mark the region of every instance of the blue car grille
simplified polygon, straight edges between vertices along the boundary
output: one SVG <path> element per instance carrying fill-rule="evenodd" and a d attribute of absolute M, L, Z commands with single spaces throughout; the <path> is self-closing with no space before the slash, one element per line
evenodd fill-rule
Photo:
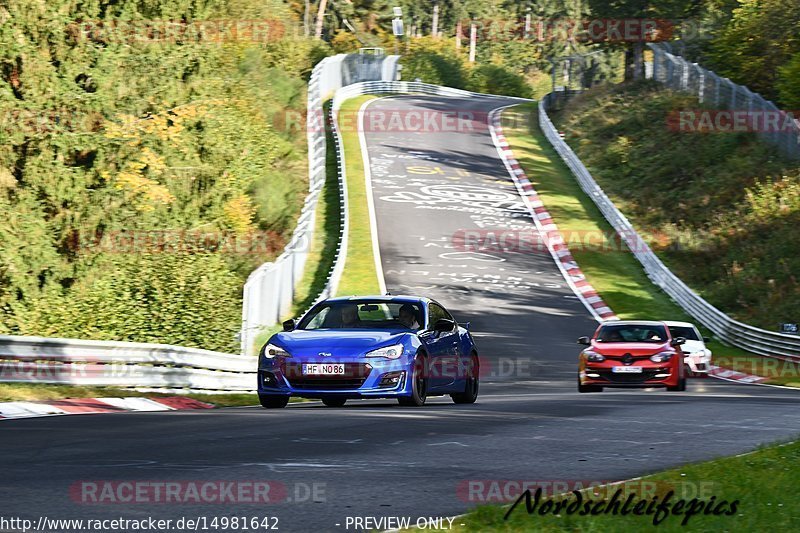
<path fill-rule="evenodd" d="M 285 363 L 283 370 L 284 376 L 292 387 L 300 389 L 315 390 L 356 389 L 363 385 L 371 370 L 370 364 L 362 363 L 344 363 L 346 371 L 342 374 L 332 375 L 302 375 L 302 363 Z"/>

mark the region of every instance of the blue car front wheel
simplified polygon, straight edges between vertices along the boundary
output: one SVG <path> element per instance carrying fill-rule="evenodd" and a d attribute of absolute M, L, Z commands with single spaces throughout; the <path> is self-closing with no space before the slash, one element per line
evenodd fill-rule
<path fill-rule="evenodd" d="M 271 395 L 259 394 L 259 398 L 261 405 L 265 408 L 284 408 L 289 402 L 289 395 Z"/>
<path fill-rule="evenodd" d="M 405 406 L 419 407 L 424 405 L 427 397 L 428 379 L 428 371 L 427 358 L 422 354 L 417 354 L 414 361 L 411 379 L 411 393 L 409 396 L 399 397 L 398 401 L 400 405 Z"/>
<path fill-rule="evenodd" d="M 346 398 L 332 397 L 323 397 L 322 400 L 323 404 L 328 407 L 340 407 L 344 406 L 347 400 Z"/>

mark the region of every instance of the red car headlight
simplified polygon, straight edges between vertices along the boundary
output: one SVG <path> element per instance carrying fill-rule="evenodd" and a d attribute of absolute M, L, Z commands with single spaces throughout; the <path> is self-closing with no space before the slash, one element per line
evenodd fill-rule
<path fill-rule="evenodd" d="M 650 360 L 655 363 L 660 363 L 667 362 L 677 353 L 674 351 L 662 351 L 650 357 Z"/>
<path fill-rule="evenodd" d="M 592 350 L 583 350 L 583 355 L 586 355 L 587 361 L 592 362 L 603 362 L 606 358 L 601 354 Z"/>

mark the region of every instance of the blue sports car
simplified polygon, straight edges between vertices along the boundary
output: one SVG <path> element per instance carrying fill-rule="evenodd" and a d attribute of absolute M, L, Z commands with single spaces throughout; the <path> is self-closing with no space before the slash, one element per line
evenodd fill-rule
<path fill-rule="evenodd" d="M 341 407 L 350 398 L 396 398 L 402 406 L 422 406 L 428 396 L 449 394 L 455 403 L 474 403 L 478 397 L 479 365 L 477 350 L 467 324 L 459 325 L 443 306 L 428 298 L 400 296 L 334 297 L 316 305 L 297 322 L 291 320 L 284 323 L 284 331 L 272 336 L 259 355 L 258 392 L 261 404 L 266 408 L 280 408 L 286 406 L 291 396 L 321 399 L 327 407 Z"/>

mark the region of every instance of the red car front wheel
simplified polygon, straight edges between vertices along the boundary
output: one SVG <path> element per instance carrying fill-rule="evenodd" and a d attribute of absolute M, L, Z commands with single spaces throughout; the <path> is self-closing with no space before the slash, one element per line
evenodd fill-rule
<path fill-rule="evenodd" d="M 589 385 L 582 385 L 579 377 L 578 382 L 578 389 L 579 393 L 586 393 L 603 392 L 603 386 Z"/>

